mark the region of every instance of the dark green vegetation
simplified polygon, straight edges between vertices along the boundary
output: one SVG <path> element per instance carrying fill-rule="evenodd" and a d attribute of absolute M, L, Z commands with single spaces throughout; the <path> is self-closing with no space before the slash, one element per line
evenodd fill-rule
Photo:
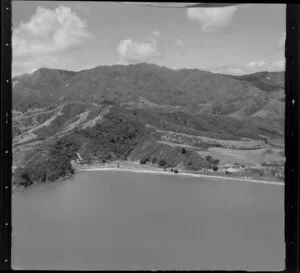
<path fill-rule="evenodd" d="M 101 123 L 89 128 L 76 132 L 73 136 L 80 140 L 82 145 L 79 151 L 83 158 L 102 160 L 126 160 L 137 144 L 144 141 L 147 137 L 147 129 L 136 119 L 132 119 L 131 116 L 120 116 L 114 113 L 109 113 Z"/>
<path fill-rule="evenodd" d="M 123 113 L 122 117 L 118 114 L 112 112 L 108 114 L 102 122 L 86 129 L 76 130 L 66 136 L 52 140 L 48 145 L 43 144 L 42 148 L 46 152 L 41 154 L 37 153 L 25 166 L 16 170 L 15 175 L 15 180 L 19 184 L 24 185 L 28 185 L 35 181 L 43 182 L 49 180 L 54 180 L 72 173 L 73 171 L 70 161 L 78 158 L 76 152 L 78 152 L 84 159 L 84 163 L 91 162 L 95 160 L 104 162 L 118 160 L 138 160 L 141 164 L 150 163 L 162 167 L 173 167 L 181 165 L 190 170 L 197 170 L 210 166 L 198 153 L 177 147 L 172 147 L 165 144 L 158 143 L 147 128 L 133 115 Z"/>
<path fill-rule="evenodd" d="M 96 160 L 104 162 L 119 160 L 131 160 L 164 168 L 176 168 L 196 171 L 205 168 L 217 170 L 218 160 L 213 158 L 203 159 L 196 150 L 205 150 L 210 147 L 228 147 L 224 140 L 244 141 L 246 139 L 255 141 L 259 144 L 244 149 L 256 148 L 260 145 L 282 145 L 284 122 L 284 89 L 283 72 L 265 72 L 241 76 L 221 75 L 195 69 L 172 70 L 154 65 L 146 64 L 131 65 L 101 66 L 88 70 L 76 72 L 42 68 L 29 75 L 18 76 L 13 79 L 13 126 L 14 164 L 17 168 L 14 177 L 21 184 L 28 185 L 36 181 L 48 181 L 72 174 L 73 170 L 70 161 L 78 158 L 77 151 L 83 159 L 82 164 L 89 164 Z M 198 137 L 211 138 L 213 142 Z M 235 143 L 228 146 L 234 148 Z"/>
<path fill-rule="evenodd" d="M 212 166 L 213 171 L 218 171 L 218 167 L 214 165 L 213 168 Z"/>
<path fill-rule="evenodd" d="M 197 152 L 190 150 L 185 149 L 185 153 L 182 153 L 182 148 L 178 147 L 174 147 L 161 143 L 157 143 L 154 139 L 138 144 L 132 152 L 129 158 L 131 160 L 136 160 L 140 158 L 142 162 L 146 162 L 150 161 L 154 164 L 158 163 L 158 166 L 163 167 L 171 167 L 180 166 L 186 169 L 191 170 L 199 170 L 203 168 L 207 168 L 209 165 Z"/>
<path fill-rule="evenodd" d="M 106 66 L 99 66 L 92 69 L 76 72 L 42 68 L 29 75 L 18 76 L 13 79 L 15 83 L 13 97 L 14 109 L 23 111 L 32 108 L 55 106 L 64 102 L 71 102 L 78 101 L 86 103 L 100 103 L 104 102 L 113 103 L 124 103 L 136 108 L 149 108 L 175 110 L 183 110 L 190 113 L 229 115 L 246 108 L 251 116 L 250 108 L 257 108 L 258 103 L 260 108 L 272 100 L 284 98 L 284 72 L 262 73 L 240 76 L 221 75 L 195 69 L 189 69 L 173 70 L 149 64 L 125 65 Z M 218 108 L 228 108 L 223 113 L 219 113 Z"/>
<path fill-rule="evenodd" d="M 237 140 L 241 138 L 261 139 L 260 134 L 263 134 L 269 136 L 275 136 L 279 137 L 280 135 L 274 127 L 264 123 L 257 127 L 258 119 L 249 118 L 245 120 L 240 120 L 232 117 L 224 116 L 217 115 L 197 114 L 192 115 L 187 113 L 181 112 L 174 113 L 161 114 L 162 120 L 166 120 L 168 123 L 175 124 L 178 126 L 183 126 L 191 130 L 189 133 L 192 134 L 192 130 L 198 132 L 194 135 L 199 135 L 213 138 L 226 139 L 235 139 Z M 175 131 L 180 131 L 173 128 L 169 128 Z"/>
<path fill-rule="evenodd" d="M 213 159 L 213 157 L 209 155 L 207 156 L 205 157 L 207 158 L 205 158 L 207 162 L 208 162 L 213 165 L 218 165 L 220 161 L 219 159 Z"/>
<path fill-rule="evenodd" d="M 35 181 L 43 182 L 47 180 L 55 180 L 60 177 L 65 176 L 74 172 L 70 162 L 73 159 L 77 159 L 77 151 L 84 157 L 86 162 L 91 162 L 96 159 L 104 162 L 108 160 L 126 160 L 129 154 L 140 141 L 142 141 L 146 134 L 146 128 L 137 121 L 119 117 L 113 114 L 108 114 L 103 122 L 92 127 L 81 130 L 76 130 L 66 136 L 61 138 L 57 138 L 42 147 L 45 152 L 42 154 L 36 153 L 35 158 L 30 161 L 23 167 L 16 170 L 15 175 L 15 181 L 22 185 L 28 185 Z"/>
<path fill-rule="evenodd" d="M 57 140 L 49 146 L 45 153 L 34 153 L 34 159 L 29 162 L 21 168 L 17 168 L 14 174 L 14 179 L 17 184 L 25 186 L 29 186 L 35 182 L 53 181 L 66 176 L 74 173 L 70 160 L 76 158 L 76 152 L 79 146 L 78 143 L 70 138 L 65 138 Z"/>

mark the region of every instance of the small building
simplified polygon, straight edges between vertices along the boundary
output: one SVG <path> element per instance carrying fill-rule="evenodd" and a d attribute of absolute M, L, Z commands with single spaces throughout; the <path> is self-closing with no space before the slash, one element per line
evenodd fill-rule
<path fill-rule="evenodd" d="M 231 168 L 233 167 L 229 168 L 226 170 L 232 173 L 236 173 L 241 171 L 240 170 L 239 168 Z"/>

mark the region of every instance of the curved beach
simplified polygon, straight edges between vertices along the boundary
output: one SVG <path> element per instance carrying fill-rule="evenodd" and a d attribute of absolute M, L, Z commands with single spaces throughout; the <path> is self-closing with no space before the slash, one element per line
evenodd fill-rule
<path fill-rule="evenodd" d="M 143 166 L 136 164 L 125 164 L 125 166 L 119 165 L 119 167 L 107 165 L 101 166 L 98 165 L 94 166 L 93 165 L 89 166 L 82 166 L 78 167 L 78 164 L 75 168 L 76 172 L 83 171 L 120 171 L 138 173 L 147 173 L 158 174 L 173 175 L 177 175 L 195 177 L 200 177 L 218 179 L 228 180 L 229 179 L 235 181 L 246 182 L 251 183 L 268 184 L 275 185 L 284 186 L 284 183 L 275 181 L 258 180 L 252 179 L 238 178 L 225 176 L 211 175 L 192 173 L 181 170 L 177 174 L 170 171 L 165 171 L 158 168 L 147 166 Z"/>

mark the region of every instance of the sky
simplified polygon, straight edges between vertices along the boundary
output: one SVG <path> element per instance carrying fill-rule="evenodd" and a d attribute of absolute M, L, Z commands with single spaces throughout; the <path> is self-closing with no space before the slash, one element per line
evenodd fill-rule
<path fill-rule="evenodd" d="M 12 72 L 13 76 L 32 72 L 41 67 L 56 68 L 76 71 L 93 68 L 100 65 L 131 64 L 146 62 L 155 64 L 173 69 L 194 68 L 218 73 L 235 74 L 248 74 L 260 71 L 284 71 L 285 13 L 286 4 L 248 4 L 215 8 L 165 8 L 153 7 L 116 2 L 99 2 L 23 1 L 12 1 L 12 43 L 13 57 Z"/>

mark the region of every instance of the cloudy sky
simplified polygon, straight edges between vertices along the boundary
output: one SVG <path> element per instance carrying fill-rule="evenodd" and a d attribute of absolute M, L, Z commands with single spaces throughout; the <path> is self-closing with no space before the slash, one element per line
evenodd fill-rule
<path fill-rule="evenodd" d="M 284 70 L 285 12 L 285 4 L 252 4 L 233 6 L 222 8 L 194 8 L 184 9 L 151 7 L 109 2 L 83 2 L 12 1 L 12 20 L 13 34 L 12 38 L 13 50 L 13 76 L 25 73 L 30 73 L 41 67 L 56 68 L 79 71 L 101 65 L 128 64 L 144 62 L 153 63 L 174 69 L 189 68 L 196 68 L 220 73 L 243 74 L 266 70 L 273 71 Z"/>

